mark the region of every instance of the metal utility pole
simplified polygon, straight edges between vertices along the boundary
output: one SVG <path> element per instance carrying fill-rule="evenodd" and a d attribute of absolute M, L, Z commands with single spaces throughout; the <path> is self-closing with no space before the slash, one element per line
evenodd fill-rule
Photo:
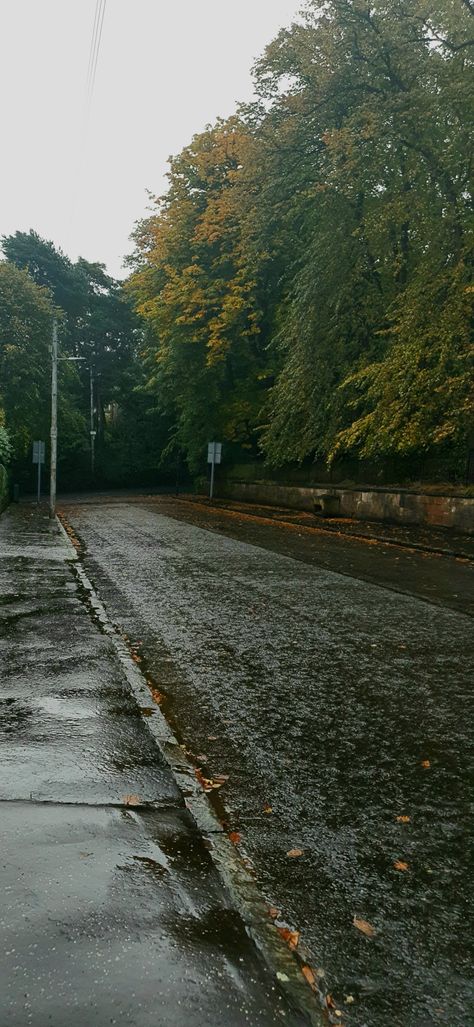
<path fill-rule="evenodd" d="M 49 515 L 51 519 L 55 516 L 56 508 L 56 488 L 57 466 L 57 386 L 58 364 L 58 340 L 57 321 L 53 320 L 52 343 L 51 412 L 51 432 L 50 469 L 50 492 Z"/>
<path fill-rule="evenodd" d="M 94 429 L 94 388 L 93 369 L 91 363 L 90 368 L 90 428 L 91 450 L 91 474 L 94 475 L 95 463 L 95 440 L 96 432 Z"/>

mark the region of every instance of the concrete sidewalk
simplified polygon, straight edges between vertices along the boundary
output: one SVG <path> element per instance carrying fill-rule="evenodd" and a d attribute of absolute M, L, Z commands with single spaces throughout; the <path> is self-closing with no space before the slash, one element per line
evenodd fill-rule
<path fill-rule="evenodd" d="M 111 1024 L 143 1026 L 151 1025 L 254 1027 L 316 1023 L 314 1010 L 306 1016 L 291 1009 L 275 975 L 264 966 L 240 916 L 226 892 L 203 839 L 186 808 L 179 788 L 145 721 L 149 711 L 138 707 L 109 634 L 101 632 L 85 607 L 71 561 L 71 550 L 44 511 L 25 506 L 9 509 L 0 519 L 0 609 L 1 709 L 0 792 L 2 831 L 0 870 L 2 901 L 0 965 L 0 1022 L 3 1027 L 101 1027 Z"/>

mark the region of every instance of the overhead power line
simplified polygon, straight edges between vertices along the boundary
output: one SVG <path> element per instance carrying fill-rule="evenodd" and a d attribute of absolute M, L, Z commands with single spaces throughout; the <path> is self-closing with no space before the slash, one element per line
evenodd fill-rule
<path fill-rule="evenodd" d="M 92 102 L 95 84 L 101 41 L 106 7 L 106 0 L 96 0 L 96 4 L 89 56 L 86 86 L 86 110 L 89 111 Z"/>
<path fill-rule="evenodd" d="M 93 31 L 91 42 L 90 56 L 89 60 L 86 103 L 89 108 L 92 102 L 102 36 L 106 5 L 106 0 L 97 0 Z"/>

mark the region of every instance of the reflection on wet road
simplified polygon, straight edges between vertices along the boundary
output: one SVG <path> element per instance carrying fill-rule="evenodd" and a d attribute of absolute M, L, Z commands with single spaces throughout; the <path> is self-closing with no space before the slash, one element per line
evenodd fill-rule
<path fill-rule="evenodd" d="M 167 701 L 167 711 L 204 772 L 230 774 L 222 793 L 232 826 L 240 832 L 264 890 L 294 928 L 300 928 L 332 991 L 355 1027 L 395 1025 L 402 1027 L 465 1026 L 473 1007 L 469 992 L 468 896 L 472 890 L 468 806 L 473 753 L 469 725 L 472 660 L 472 621 L 457 612 L 318 566 L 317 541 L 308 542 L 308 560 L 300 550 L 297 560 L 282 554 L 281 534 L 273 552 L 267 531 L 263 548 L 187 523 L 169 501 L 64 508 L 85 548 L 85 564 L 111 615 L 141 647 L 146 664 Z M 373 938 L 354 926 L 354 917 L 373 926 Z M 286 854 L 295 847 L 304 853 L 295 859 Z M 258 541 L 258 533 L 249 531 L 252 544 Z"/>

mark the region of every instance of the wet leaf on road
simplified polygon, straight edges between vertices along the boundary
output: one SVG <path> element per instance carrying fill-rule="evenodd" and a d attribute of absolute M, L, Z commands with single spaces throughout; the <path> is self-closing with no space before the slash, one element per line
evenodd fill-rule
<path fill-rule="evenodd" d="M 301 856 L 304 854 L 304 850 L 298 848 L 294 848 L 290 850 L 285 854 L 290 858 L 296 858 Z"/>
<path fill-rule="evenodd" d="M 231 831 L 228 836 L 232 843 L 236 845 L 240 844 L 241 838 L 241 837 L 240 833 L 236 831 Z"/>
<path fill-rule="evenodd" d="M 403 823 L 403 824 L 411 822 L 410 821 L 410 816 L 404 815 L 400 815 L 396 817 L 396 821 L 399 823 Z"/>
<path fill-rule="evenodd" d="M 408 871 L 409 869 L 409 864 L 405 862 L 400 860 L 396 860 L 393 865 L 396 870 L 399 871 Z"/>
<path fill-rule="evenodd" d="M 164 697 L 162 693 L 157 689 L 153 687 L 149 686 L 151 695 L 154 702 L 159 705 L 164 701 Z"/>
<path fill-rule="evenodd" d="M 300 932 L 296 930 L 292 930 L 286 927 L 276 927 L 284 941 L 286 941 L 289 946 L 292 950 L 296 949 L 298 945 L 300 936 Z"/>
<path fill-rule="evenodd" d="M 142 805 L 142 801 L 138 795 L 134 794 L 130 794 L 123 797 L 123 801 L 124 805 L 133 806 L 138 806 Z"/>
<path fill-rule="evenodd" d="M 272 814 L 273 812 L 273 810 L 271 806 L 267 805 L 264 807 L 262 812 L 265 814 Z"/>
<path fill-rule="evenodd" d="M 368 921 L 354 916 L 353 921 L 353 925 L 360 931 L 368 937 L 373 937 L 376 933 L 375 929 Z"/>
<path fill-rule="evenodd" d="M 221 789 L 228 779 L 228 775 L 218 775 L 212 779 L 204 777 L 200 769 L 196 768 L 194 772 L 196 777 L 206 792 Z"/>
<path fill-rule="evenodd" d="M 429 760 L 425 760 L 421 761 L 421 766 L 425 769 L 426 769 L 430 768 L 431 764 Z"/>
<path fill-rule="evenodd" d="M 316 978 L 314 973 L 309 965 L 306 964 L 302 966 L 302 973 L 308 983 L 313 990 L 317 991 L 317 983 Z"/>
<path fill-rule="evenodd" d="M 271 918 L 274 919 L 278 918 L 281 914 L 281 910 L 276 907 L 269 907 L 268 913 Z"/>

